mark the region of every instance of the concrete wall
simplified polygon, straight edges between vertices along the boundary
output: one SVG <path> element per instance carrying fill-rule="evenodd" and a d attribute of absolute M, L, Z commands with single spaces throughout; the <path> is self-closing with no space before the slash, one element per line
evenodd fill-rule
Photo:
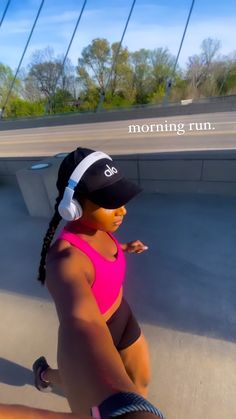
<path fill-rule="evenodd" d="M 17 182 L 16 176 L 16 172 L 21 169 L 23 169 L 29 167 L 33 164 L 43 159 L 43 157 L 40 157 L 36 156 L 38 157 L 33 157 L 29 158 L 25 157 L 12 157 L 6 158 L 0 157 L 0 185 L 3 184 L 16 184 Z"/>
<path fill-rule="evenodd" d="M 186 115 L 193 114 L 219 112 L 234 111 L 236 110 L 236 96 L 232 96 L 220 97 L 206 98 L 190 103 L 183 104 L 179 103 L 164 105 L 152 105 L 138 106 L 126 109 L 119 110 L 101 111 L 99 113 L 93 112 L 75 113 L 41 117 L 35 118 L 20 118 L 13 120 L 0 120 L 0 131 L 5 130 L 40 127 L 76 124 L 104 122 L 110 121 L 127 120 L 132 119 L 136 120 L 142 118 L 155 118 L 163 116 Z"/>
<path fill-rule="evenodd" d="M 236 151 L 209 151 L 205 152 L 154 153 L 148 154 L 140 154 L 124 156 L 112 156 L 114 160 L 118 163 L 125 175 L 129 178 L 140 184 L 144 191 L 150 193 L 160 193 L 164 194 L 173 193 L 190 193 L 224 195 L 236 195 Z M 58 168 L 62 160 L 63 156 L 56 156 L 42 160 L 41 163 L 48 163 L 48 168 L 33 170 L 31 167 L 32 161 L 24 168 L 16 171 L 16 178 L 24 198 L 29 214 L 35 216 L 50 217 L 53 213 L 53 209 L 57 192 L 55 187 Z"/>

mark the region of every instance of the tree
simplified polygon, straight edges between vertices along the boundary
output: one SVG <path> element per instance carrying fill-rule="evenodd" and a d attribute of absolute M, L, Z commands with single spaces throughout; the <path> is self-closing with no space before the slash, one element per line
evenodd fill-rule
<path fill-rule="evenodd" d="M 151 70 L 152 76 L 152 92 L 149 99 L 153 102 L 157 102 L 161 100 L 164 96 L 166 92 L 166 88 L 168 81 L 171 83 L 169 89 L 175 82 L 176 76 L 177 78 L 176 71 L 174 74 L 175 57 L 171 55 L 168 49 L 158 48 L 158 49 L 151 50 L 149 54 L 152 71 Z"/>
<path fill-rule="evenodd" d="M 10 67 L 1 63 L 0 64 L 0 100 L 1 106 L 3 105 L 5 101 L 14 78 L 14 75 Z M 20 80 L 16 79 L 15 83 L 12 90 L 11 97 L 17 95 L 19 91 L 20 87 Z"/>
<path fill-rule="evenodd" d="M 133 73 L 133 87 L 135 91 L 135 99 L 136 103 L 148 103 L 148 95 L 150 94 L 152 85 L 152 69 L 150 63 L 150 51 L 146 49 L 142 49 L 130 54 L 130 59 L 132 67 Z"/>
<path fill-rule="evenodd" d="M 232 95 L 236 93 L 236 52 L 234 56 L 232 53 L 232 57 L 224 57 L 224 60 L 222 64 L 221 62 L 221 71 L 219 71 L 217 79 L 217 83 L 218 91 L 220 95 Z"/>
<path fill-rule="evenodd" d="M 175 58 L 169 53 L 168 49 L 159 48 L 153 50 L 141 49 L 131 54 L 131 61 L 133 72 L 133 82 L 136 93 L 136 103 L 147 103 L 150 101 L 155 103 L 161 100 L 165 93 L 166 82 L 173 72 Z"/>
<path fill-rule="evenodd" d="M 192 88 L 191 91 L 193 96 L 195 97 L 199 95 L 200 95 L 200 86 L 203 82 L 205 79 L 205 70 L 204 65 L 200 56 L 198 55 L 194 55 L 190 57 L 189 58 L 187 66 L 187 78 L 189 81 Z"/>
<path fill-rule="evenodd" d="M 26 84 L 28 82 L 33 85 L 40 94 L 42 98 L 47 98 L 51 97 L 54 93 L 56 89 L 60 75 L 62 72 L 62 66 L 60 61 L 55 59 L 53 51 L 51 48 L 47 48 L 44 50 L 38 50 L 33 54 L 31 63 L 29 67 L 28 80 L 26 80 Z"/>
<path fill-rule="evenodd" d="M 152 68 L 152 72 L 154 80 L 157 85 L 160 84 L 165 83 L 166 79 L 172 75 L 173 70 L 175 61 L 175 57 L 172 56 L 169 52 L 167 48 L 163 49 L 164 48 L 159 48 L 157 49 L 152 50 L 154 51 L 150 51 L 150 60 Z"/>
<path fill-rule="evenodd" d="M 202 41 L 201 46 L 201 54 L 189 57 L 187 65 L 187 71 L 186 76 L 190 83 L 190 94 L 194 97 L 207 96 L 216 95 L 216 78 L 214 70 L 215 70 L 216 66 L 217 59 L 216 55 L 220 48 L 220 41 L 216 39 L 207 38 Z"/>
<path fill-rule="evenodd" d="M 77 71 L 78 75 L 78 80 L 83 91 L 82 95 L 84 104 L 90 101 L 94 103 L 94 107 L 95 109 L 101 97 L 105 97 L 104 107 L 119 106 L 123 103 L 126 105 L 132 103 L 134 99 L 134 95 L 132 95 L 132 70 L 129 61 L 129 53 L 127 48 L 122 48 L 119 43 L 115 42 L 111 46 L 106 39 L 97 38 L 93 40 L 91 44 L 82 50 L 82 56 L 78 61 Z"/>
<path fill-rule="evenodd" d="M 94 87 L 98 87 L 98 89 L 101 93 L 105 91 L 106 84 L 108 79 L 111 62 L 111 53 L 110 46 L 107 40 L 98 38 L 93 40 L 91 44 L 86 47 L 82 50 L 82 57 L 78 61 L 77 72 L 79 76 L 79 81 L 88 88 Z"/>
<path fill-rule="evenodd" d="M 219 40 L 210 38 L 207 38 L 202 41 L 201 46 L 202 51 L 201 56 L 202 61 L 205 66 L 209 69 L 219 50 L 220 50 L 221 44 Z"/>
<path fill-rule="evenodd" d="M 52 49 L 48 47 L 47 49 L 35 51 L 33 55 L 28 74 L 25 80 L 25 89 L 26 97 L 32 100 L 46 99 L 46 103 L 49 104 L 49 111 L 52 111 L 53 103 L 55 99 L 54 97 L 58 89 L 67 92 L 75 98 L 77 93 L 76 88 L 76 80 L 73 67 L 69 59 L 66 59 L 63 67 L 63 59 L 60 57 L 55 57 Z"/>
<path fill-rule="evenodd" d="M 132 85 L 133 74 L 129 59 L 130 54 L 127 48 L 123 48 L 118 42 L 111 44 L 112 56 L 112 69 L 109 71 L 112 71 L 111 76 L 110 83 L 108 87 L 112 96 L 116 95 L 125 99 L 133 103 L 134 97 L 134 91 Z"/>

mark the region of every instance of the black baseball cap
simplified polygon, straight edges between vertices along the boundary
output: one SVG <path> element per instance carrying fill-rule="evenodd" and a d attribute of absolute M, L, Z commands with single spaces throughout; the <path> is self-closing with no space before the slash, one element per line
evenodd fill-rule
<path fill-rule="evenodd" d="M 126 178 L 123 174 L 116 162 L 107 158 L 102 158 L 91 165 L 83 175 L 75 188 L 74 197 L 75 199 L 83 196 L 99 206 L 108 209 L 114 209 L 124 205 L 143 190 L 140 186 Z M 57 185 L 59 191 L 63 186 L 63 190 L 68 184 L 68 181 L 73 171 L 85 157 L 94 152 L 94 150 L 83 148 L 77 148 L 77 149 L 64 158 L 59 169 Z M 61 184 L 60 180 L 64 178 L 64 185 Z"/>

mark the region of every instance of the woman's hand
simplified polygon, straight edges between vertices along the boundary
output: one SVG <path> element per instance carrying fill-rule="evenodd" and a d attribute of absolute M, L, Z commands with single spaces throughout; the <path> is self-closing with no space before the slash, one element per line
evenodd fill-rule
<path fill-rule="evenodd" d="M 144 245 L 140 240 L 135 240 L 121 245 L 123 251 L 125 251 L 129 253 L 141 253 L 147 250 L 148 250 L 148 246 Z"/>

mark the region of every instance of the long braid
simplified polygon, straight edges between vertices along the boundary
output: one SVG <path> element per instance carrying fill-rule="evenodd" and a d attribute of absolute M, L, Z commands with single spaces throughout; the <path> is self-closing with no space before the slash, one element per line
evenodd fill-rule
<path fill-rule="evenodd" d="M 58 206 L 61 199 L 60 195 L 56 200 L 55 211 L 53 216 L 50 222 L 49 221 L 49 226 L 43 241 L 43 244 L 41 252 L 41 257 L 40 261 L 38 278 L 37 279 L 43 284 L 45 283 L 46 273 L 46 256 L 55 233 L 58 226 L 62 218 L 59 213 L 58 210 Z"/>
<path fill-rule="evenodd" d="M 95 150 L 88 149 L 84 148 L 78 148 L 67 155 L 63 160 L 59 168 L 57 181 L 56 185 L 59 195 L 56 200 L 55 211 L 53 216 L 49 224 L 49 226 L 43 241 L 43 244 L 41 252 L 41 256 L 38 274 L 38 280 L 43 284 L 45 283 L 46 273 L 46 257 L 55 233 L 58 226 L 62 218 L 58 211 L 58 207 L 60 202 L 62 198 L 69 179 L 72 173 L 77 166 L 83 159 L 85 157 Z M 77 200 L 80 195 L 76 187 L 75 192 L 75 197 Z"/>

